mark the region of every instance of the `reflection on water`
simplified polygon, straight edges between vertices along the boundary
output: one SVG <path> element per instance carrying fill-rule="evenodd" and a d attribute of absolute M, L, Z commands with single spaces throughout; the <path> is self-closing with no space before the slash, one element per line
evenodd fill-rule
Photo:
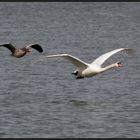
<path fill-rule="evenodd" d="M 76 100 L 71 100 L 70 102 L 75 106 L 85 106 L 83 107 L 87 106 L 91 106 L 97 108 L 101 108 L 99 107 L 103 108 L 108 105 L 112 105 L 108 102 L 104 103 L 106 102 L 91 102 Z"/>

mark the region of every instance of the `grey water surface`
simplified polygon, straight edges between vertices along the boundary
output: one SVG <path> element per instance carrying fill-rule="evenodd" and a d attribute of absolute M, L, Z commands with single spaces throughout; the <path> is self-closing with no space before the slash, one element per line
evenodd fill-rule
<path fill-rule="evenodd" d="M 10 55 L 10 51 L 6 48 L 0 46 L 0 137 L 5 138 L 83 138 L 121 137 L 123 138 L 140 137 L 140 3 L 136 2 L 48 2 L 0 2 L 0 44 L 9 42 L 20 48 L 32 43 L 37 43 L 41 45 L 44 50 L 43 54 L 39 54 L 36 50 L 33 50 L 31 55 L 27 55 L 22 58 L 15 58 Z M 112 50 L 123 47 L 127 47 L 135 50 L 134 55 L 129 55 L 123 52 L 116 54 L 107 60 L 106 65 L 118 61 L 122 61 L 124 67 L 110 70 L 91 78 L 87 78 L 76 80 L 72 73 L 76 68 L 70 63 L 62 58 L 45 59 L 37 63 L 31 63 L 37 61 L 44 55 L 50 54 L 67 53 L 76 56 L 89 64 L 100 55 Z"/>

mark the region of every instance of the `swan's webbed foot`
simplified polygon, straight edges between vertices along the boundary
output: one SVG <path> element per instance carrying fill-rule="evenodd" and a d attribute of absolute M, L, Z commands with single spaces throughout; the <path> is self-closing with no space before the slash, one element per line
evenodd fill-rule
<path fill-rule="evenodd" d="M 76 79 L 81 79 L 85 77 L 82 76 L 77 76 Z"/>

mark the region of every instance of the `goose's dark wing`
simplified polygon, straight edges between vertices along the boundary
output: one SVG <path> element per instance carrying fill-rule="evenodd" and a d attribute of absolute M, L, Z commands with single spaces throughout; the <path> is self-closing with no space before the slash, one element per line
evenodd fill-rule
<path fill-rule="evenodd" d="M 32 48 L 36 50 L 41 53 L 43 52 L 43 51 L 42 47 L 38 44 L 31 44 L 25 47 L 28 48 Z"/>
<path fill-rule="evenodd" d="M 6 47 L 7 48 L 13 53 L 14 53 L 16 49 L 15 46 L 11 45 L 13 44 L 8 43 L 6 44 L 0 44 L 0 46 Z"/>

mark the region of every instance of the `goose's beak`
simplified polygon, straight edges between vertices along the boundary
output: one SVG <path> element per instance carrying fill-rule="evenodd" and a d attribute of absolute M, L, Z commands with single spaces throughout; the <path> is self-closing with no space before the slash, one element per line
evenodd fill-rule
<path fill-rule="evenodd" d="M 32 50 L 33 49 L 27 49 L 27 53 L 30 54 L 31 54 Z"/>

